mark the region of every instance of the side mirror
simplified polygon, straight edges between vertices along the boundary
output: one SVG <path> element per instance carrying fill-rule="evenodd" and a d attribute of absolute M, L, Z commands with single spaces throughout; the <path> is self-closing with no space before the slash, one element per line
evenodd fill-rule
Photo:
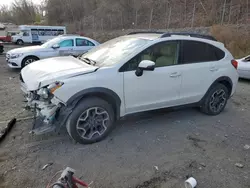
<path fill-rule="evenodd" d="M 145 71 L 154 71 L 155 67 L 155 62 L 148 60 L 144 60 L 140 62 L 137 69 L 136 70 L 135 74 L 137 75 L 135 76 L 142 76 L 144 70 Z"/>
<path fill-rule="evenodd" d="M 55 44 L 51 47 L 54 49 L 56 49 L 60 48 L 59 44 Z"/>

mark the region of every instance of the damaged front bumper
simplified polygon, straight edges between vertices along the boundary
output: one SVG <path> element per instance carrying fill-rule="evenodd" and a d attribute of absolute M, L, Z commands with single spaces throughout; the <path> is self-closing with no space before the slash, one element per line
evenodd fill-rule
<path fill-rule="evenodd" d="M 68 116 L 71 114 L 72 110 L 64 105 L 61 101 L 54 96 L 52 95 L 48 96 L 48 98 L 44 98 L 40 95 L 39 94 L 39 90 L 37 91 L 28 91 L 26 87 L 25 83 L 21 83 L 21 90 L 23 91 L 25 99 L 26 99 L 26 104 L 25 108 L 34 112 L 34 121 L 33 126 L 31 132 L 37 135 L 39 135 L 54 131 L 58 133 L 62 125 L 64 125 L 67 120 Z"/>

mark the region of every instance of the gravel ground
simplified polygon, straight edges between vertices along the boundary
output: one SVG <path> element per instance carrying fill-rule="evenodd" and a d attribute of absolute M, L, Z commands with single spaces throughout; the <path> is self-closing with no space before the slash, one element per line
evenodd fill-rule
<path fill-rule="evenodd" d="M 250 81 L 239 81 L 237 92 L 229 102 L 224 112 L 220 115 L 215 117 L 207 116 L 194 109 L 184 109 L 172 111 L 166 110 L 142 113 L 127 117 L 117 123 L 117 127 L 105 141 L 91 145 L 84 145 L 76 144 L 70 140 L 64 128 L 60 134 L 49 134 L 41 136 L 34 136 L 29 134 L 32 124 L 31 120 L 17 122 L 12 131 L 0 145 L 0 188 L 33 187 L 44 188 L 54 174 L 68 166 L 75 168 L 77 176 L 88 182 L 92 182 L 91 187 L 96 188 L 175 188 L 184 187 L 184 181 L 187 176 L 191 175 L 197 179 L 198 187 L 209 188 L 219 187 L 224 188 L 234 187 L 241 188 L 250 188 L 250 149 L 243 149 L 246 144 L 250 145 Z M 0 55 L 0 121 L 8 120 L 17 115 L 22 109 L 22 96 L 19 87 L 18 75 L 20 70 L 10 70 L 5 63 L 4 57 Z M 47 163 L 54 163 L 44 170 L 40 169 Z M 236 167 L 235 163 L 242 163 L 243 168 Z M 25 112 L 18 116 L 26 117 L 30 115 Z M 0 127 L 7 125 L 1 122 Z"/>

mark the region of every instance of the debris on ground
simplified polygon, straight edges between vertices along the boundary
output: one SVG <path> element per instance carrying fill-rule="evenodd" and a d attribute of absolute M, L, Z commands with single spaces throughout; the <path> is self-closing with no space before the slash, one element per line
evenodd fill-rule
<path fill-rule="evenodd" d="M 202 143 L 207 143 L 205 142 L 207 141 L 203 140 L 200 139 L 189 135 L 188 137 L 187 135 L 187 139 L 193 142 L 191 143 L 196 147 L 202 149 L 204 151 L 206 150 L 200 146 L 199 143 L 204 142 Z"/>
<path fill-rule="evenodd" d="M 29 120 L 34 118 L 34 116 L 27 116 L 29 117 L 18 118 L 17 121 L 22 121 Z"/>
<path fill-rule="evenodd" d="M 243 168 L 244 166 L 244 165 L 240 163 L 236 163 L 235 166 L 239 168 Z"/>
<path fill-rule="evenodd" d="M 203 167 L 206 167 L 206 164 L 205 163 L 201 163 L 199 164 Z"/>
<path fill-rule="evenodd" d="M 154 166 L 155 170 L 158 171 L 159 170 L 158 166 Z"/>
<path fill-rule="evenodd" d="M 8 172 L 16 170 L 16 166 L 13 167 L 9 170 L 7 170 L 2 174 L 6 175 Z"/>
<path fill-rule="evenodd" d="M 185 182 L 185 188 L 195 188 L 197 185 L 197 181 L 192 177 L 188 178 Z"/>
<path fill-rule="evenodd" d="M 94 183 L 92 180 L 88 185 L 89 188 L 90 188 L 90 185 Z"/>
<path fill-rule="evenodd" d="M 44 165 L 42 169 L 43 170 L 44 170 L 48 167 L 52 165 L 53 165 L 53 163 L 49 163 L 45 165 Z"/>
<path fill-rule="evenodd" d="M 3 140 L 6 136 L 11 130 L 12 129 L 16 122 L 16 118 L 13 118 L 3 130 L 0 130 L 0 142 L 3 141 Z"/>
<path fill-rule="evenodd" d="M 17 117 L 24 112 L 25 112 L 25 109 L 22 110 L 18 113 L 15 114 L 15 117 L 16 121 L 20 121 L 32 119 L 34 117 L 32 116 L 31 118 L 31 116 L 20 118 Z M 0 121 L 0 124 L 4 124 L 9 122 L 9 120 L 4 120 L 6 121 Z"/>
<path fill-rule="evenodd" d="M 250 149 L 250 145 L 247 145 L 247 143 L 244 147 L 245 151 L 246 150 Z"/>

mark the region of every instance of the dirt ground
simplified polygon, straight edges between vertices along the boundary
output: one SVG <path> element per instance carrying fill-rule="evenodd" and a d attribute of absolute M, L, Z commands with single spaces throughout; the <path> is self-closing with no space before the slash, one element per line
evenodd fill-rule
<path fill-rule="evenodd" d="M 237 92 L 229 102 L 224 112 L 220 115 L 215 117 L 207 116 L 194 109 L 185 109 L 172 111 L 166 110 L 142 113 L 125 118 L 117 123 L 117 127 L 107 139 L 99 143 L 91 145 L 84 145 L 76 144 L 70 140 L 64 128 L 60 135 L 54 134 L 49 134 L 41 136 L 34 136 L 28 133 L 32 126 L 32 120 L 19 121 L 8 136 L 0 145 L 0 188 L 44 188 L 55 173 L 69 166 L 76 170 L 76 175 L 88 182 L 92 182 L 90 187 L 95 188 L 176 188 L 184 187 L 185 176 L 192 176 L 196 178 L 199 187 L 208 188 L 227 188 L 231 187 L 244 188 L 250 188 L 250 149 L 243 149 L 246 144 L 250 145 L 250 81 L 239 81 Z M 24 117 L 31 115 L 26 112 L 18 115 L 22 108 L 22 96 L 19 87 L 19 70 L 14 71 L 7 68 L 4 56 L 0 56 L 0 121 L 9 120 L 17 115 Z M 42 167 L 48 163 L 54 163 L 43 171 Z M 243 168 L 236 167 L 235 163 L 242 163 Z M 6 123 L 1 123 L 0 127 L 6 126 Z"/>

